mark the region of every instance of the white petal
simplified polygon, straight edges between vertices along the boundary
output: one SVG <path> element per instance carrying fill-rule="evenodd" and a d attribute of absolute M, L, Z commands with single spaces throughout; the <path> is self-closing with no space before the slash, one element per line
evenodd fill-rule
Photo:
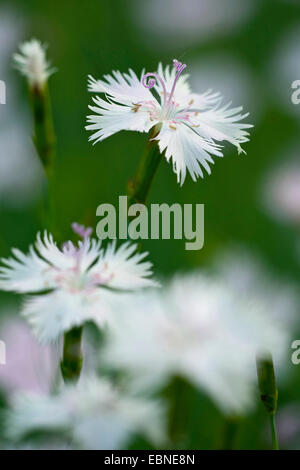
<path fill-rule="evenodd" d="M 227 141 L 238 147 L 239 154 L 242 151 L 240 144 L 247 142 L 249 139 L 249 133 L 245 130 L 253 127 L 252 125 L 239 122 L 246 118 L 249 114 L 242 114 L 242 107 L 233 108 L 229 109 L 230 103 L 218 109 L 217 107 L 204 112 L 200 112 L 195 118 L 195 121 L 200 124 L 199 132 L 207 138 L 211 138 L 217 141 Z"/>
<path fill-rule="evenodd" d="M 45 232 L 42 240 L 40 234 L 37 235 L 37 240 L 35 246 L 39 254 L 51 265 L 59 269 L 71 269 L 74 265 L 74 257 L 66 255 L 64 252 L 59 249 L 53 239 L 52 235 Z"/>
<path fill-rule="evenodd" d="M 27 77 L 28 80 L 31 85 L 43 86 L 43 85 L 47 80 L 50 75 L 56 70 L 49 67 L 46 57 L 46 46 L 36 39 L 29 40 L 31 41 L 23 43 L 19 46 L 20 52 L 13 55 L 13 59 L 16 67 L 20 72 L 22 74 Z"/>
<path fill-rule="evenodd" d="M 212 90 L 207 90 L 207 91 L 201 94 L 193 93 L 190 94 L 190 102 L 194 108 L 205 111 L 209 108 L 215 107 L 215 106 L 221 102 L 222 98 L 222 97 L 221 93 L 217 92 L 213 92 Z"/>
<path fill-rule="evenodd" d="M 16 440 L 20 439 L 30 432 L 37 430 L 45 429 L 49 431 L 57 430 L 65 427 L 68 421 L 69 410 L 65 407 L 63 402 L 57 397 L 49 397 L 38 394 L 28 393 L 21 393 L 13 397 L 12 410 L 7 413 L 6 428 L 7 436 L 11 439 Z"/>
<path fill-rule="evenodd" d="M 95 102 L 96 106 L 89 106 L 89 108 L 97 114 L 87 116 L 87 120 L 90 124 L 86 126 L 87 130 L 97 131 L 89 138 L 95 143 L 103 140 L 111 135 L 123 130 L 128 130 L 142 132 L 147 132 L 158 122 L 150 120 L 150 116 L 148 110 L 143 106 L 139 107 L 135 106 L 133 100 L 130 106 L 116 104 L 107 102 L 98 97 L 92 99 Z"/>
<path fill-rule="evenodd" d="M 119 449 L 125 447 L 130 439 L 138 433 L 142 434 L 158 445 L 165 439 L 164 411 L 160 402 L 139 397 L 133 394 L 123 393 L 105 379 L 99 379 L 93 376 L 82 377 L 78 385 L 70 384 L 60 388 L 57 394 L 53 396 L 41 396 L 30 394 L 23 394 L 16 397 L 12 404 L 12 410 L 7 413 L 7 429 L 9 437 L 14 440 L 24 439 L 28 435 L 37 431 L 52 432 L 56 430 L 64 433 L 59 435 L 60 441 L 74 448 L 93 450 Z"/>
<path fill-rule="evenodd" d="M 213 164 L 213 160 L 210 154 L 221 157 L 223 156 L 218 146 L 211 142 L 209 142 L 199 135 L 189 127 L 182 123 L 178 123 L 170 127 L 169 123 L 165 122 L 162 126 L 161 131 L 155 139 L 159 141 L 159 147 L 161 152 L 165 151 L 165 155 L 168 162 L 172 158 L 174 172 L 177 174 L 177 179 L 182 185 L 185 179 L 187 169 L 194 181 L 200 176 L 203 177 L 201 166 L 210 174 L 209 163 Z"/>
<path fill-rule="evenodd" d="M 69 330 L 73 327 L 82 325 L 87 321 L 91 320 L 101 326 L 108 322 L 113 312 L 113 296 L 116 294 L 104 289 L 97 289 L 92 292 L 70 292 L 59 289 L 50 294 L 35 296 L 27 299 L 23 307 L 22 315 L 27 319 L 39 341 L 44 344 L 56 341 L 63 333 Z"/>
<path fill-rule="evenodd" d="M 113 71 L 113 75 L 105 75 L 103 80 L 96 80 L 91 76 L 89 76 L 88 89 L 91 92 L 100 93 L 104 93 L 108 95 L 116 101 L 125 104 L 130 104 L 134 102 L 154 100 L 152 93 L 147 88 L 143 86 L 142 82 L 130 68 L 129 72 L 124 74 L 118 71 Z"/>
<path fill-rule="evenodd" d="M 122 244 L 117 250 L 114 242 L 107 247 L 106 252 L 102 255 L 97 263 L 93 266 L 89 272 L 89 275 L 98 276 L 100 284 L 104 284 L 111 287 L 121 289 L 134 289 L 157 285 L 154 281 L 148 278 L 152 275 L 152 264 L 149 262 L 141 261 L 146 257 L 148 253 L 134 253 L 138 245 L 126 243 Z"/>
<path fill-rule="evenodd" d="M 79 264 L 81 273 L 86 272 L 91 265 L 97 260 L 101 254 L 101 240 L 97 240 L 88 238 L 83 241 L 84 242 L 79 241 L 79 250 L 80 254 L 79 259 Z"/>
<path fill-rule="evenodd" d="M 12 252 L 14 256 L 10 258 L 1 260 L 6 266 L 0 268 L 0 288 L 4 290 L 23 293 L 30 292 L 36 292 L 55 287 L 55 283 L 52 278 L 50 271 L 50 265 L 38 256 L 31 246 L 27 256 L 17 249 L 13 249 Z"/>

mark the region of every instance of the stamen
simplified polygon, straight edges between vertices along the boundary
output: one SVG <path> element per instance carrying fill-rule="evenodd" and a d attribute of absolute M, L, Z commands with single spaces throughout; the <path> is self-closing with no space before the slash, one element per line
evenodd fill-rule
<path fill-rule="evenodd" d="M 87 228 L 82 225 L 81 225 L 76 222 L 75 221 L 72 225 L 72 230 L 82 238 L 85 239 L 90 237 L 92 233 L 93 229 L 91 227 L 87 227 Z"/>
<path fill-rule="evenodd" d="M 142 78 L 142 82 L 143 86 L 149 89 L 153 88 L 157 83 L 157 81 L 159 81 L 163 89 L 163 94 L 164 98 L 163 107 L 166 103 L 167 97 L 167 92 L 165 84 L 162 78 L 156 73 L 150 73 L 152 72 L 145 74 Z M 150 78 L 147 83 L 147 79 L 150 77 L 154 77 L 155 78 Z"/>
<path fill-rule="evenodd" d="M 181 72 L 186 66 L 186 64 L 183 64 L 175 59 L 173 61 L 173 65 L 176 69 L 176 70 Z"/>
<path fill-rule="evenodd" d="M 176 85 L 180 75 L 185 68 L 186 68 L 186 64 L 184 64 L 175 59 L 174 58 L 173 64 L 177 72 L 173 84 L 172 88 L 170 93 L 167 92 L 166 85 L 162 77 L 154 72 L 145 74 L 142 78 L 142 85 L 148 89 L 152 88 L 159 83 L 161 84 L 163 91 L 163 96 L 164 100 L 161 102 L 162 108 L 162 115 L 166 117 L 170 108 Z"/>
<path fill-rule="evenodd" d="M 180 75 L 185 68 L 186 68 L 186 64 L 183 64 L 175 59 L 173 60 L 173 64 L 177 72 L 172 88 L 169 98 L 168 102 L 168 106 L 170 105 L 172 98 L 174 94 L 175 88 Z"/>

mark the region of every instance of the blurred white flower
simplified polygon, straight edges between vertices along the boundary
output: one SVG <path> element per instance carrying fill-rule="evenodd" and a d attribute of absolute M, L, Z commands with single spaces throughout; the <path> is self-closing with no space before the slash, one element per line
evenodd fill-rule
<path fill-rule="evenodd" d="M 1 7 L 0 12 L 0 61 L 1 79 L 3 79 L 3 74 L 8 62 L 11 58 L 11 51 L 12 51 L 19 34 L 22 32 L 22 23 L 20 20 L 20 16 L 12 9 L 8 9 L 7 6 Z"/>
<path fill-rule="evenodd" d="M 140 26 L 144 41 L 153 47 L 168 49 L 173 48 L 183 47 L 203 40 L 232 34 L 236 30 L 242 28 L 244 23 L 255 13 L 258 2 L 254 0 L 186 0 L 183 2 L 179 0 L 142 0 L 138 1 L 132 0 L 132 14 L 138 25 Z"/>
<path fill-rule="evenodd" d="M 235 283 L 230 273 L 224 281 L 221 275 L 209 276 L 196 272 L 189 275 L 179 276 L 161 291 L 138 296 L 135 301 L 123 306 L 131 315 L 122 315 L 121 305 L 118 319 L 109 332 L 108 340 L 104 355 L 106 363 L 114 368 L 127 370 L 136 387 L 147 390 L 163 386 L 172 376 L 181 375 L 209 394 L 222 411 L 227 414 L 244 414 L 254 405 L 256 385 L 255 357 L 257 353 L 263 354 L 268 350 L 282 356 L 284 350 L 289 350 L 289 332 L 284 320 L 278 312 L 285 314 L 287 307 L 295 312 L 295 303 L 284 304 L 282 299 L 286 295 L 284 291 L 266 290 L 262 299 L 262 291 L 258 296 L 253 288 L 248 291 L 246 283 L 241 290 L 239 283 Z M 275 299 L 282 301 L 277 304 Z"/>
<path fill-rule="evenodd" d="M 36 196 L 40 188 L 40 184 L 42 173 L 39 163 L 34 154 L 34 148 L 28 136 L 30 135 L 30 126 L 26 115 L 17 102 L 17 88 L 15 85 L 15 77 L 11 65 L 11 55 L 16 43 L 19 39 L 22 33 L 23 25 L 19 15 L 12 9 L 7 9 L 1 6 L 0 11 L 0 61 L 1 79 L 6 82 L 7 104 L 0 106 L 0 137 L 1 147 L 0 170 L 0 195 L 2 206 L 24 206 L 33 200 Z"/>
<path fill-rule="evenodd" d="M 7 435 L 14 440 L 19 440 L 34 431 L 62 432 L 67 435 L 66 442 L 70 443 L 71 447 L 94 450 L 120 449 L 125 447 L 134 436 L 140 433 L 155 443 L 159 443 L 164 439 L 163 422 L 163 409 L 161 403 L 145 399 L 129 394 L 122 394 L 107 381 L 92 377 L 83 378 L 78 385 L 69 385 L 61 390 L 56 396 L 38 396 L 31 394 L 16 396 L 13 402 L 12 408 L 7 417 Z M 60 444 L 65 439 L 61 437 Z"/>
<path fill-rule="evenodd" d="M 95 321 L 98 325 L 102 326 L 110 319 L 113 299 L 119 295 L 118 290 L 131 290 L 156 285 L 149 277 L 152 273 L 150 262 L 142 261 L 148 253 L 134 253 L 137 246 L 125 243 L 117 249 L 114 243 L 110 244 L 105 251 L 101 248 L 101 242 L 90 238 L 88 233 L 84 231 L 80 233 L 77 223 L 72 226 L 76 232 L 83 235 L 84 239 L 76 246 L 71 242 L 66 242 L 60 250 L 51 236 L 45 233 L 43 239 L 38 234 L 35 246 L 31 246 L 27 256 L 17 249 L 12 250 L 14 257 L 7 259 L 1 259 L 4 265 L 0 270 L 0 289 L 22 293 L 41 293 L 26 300 L 22 313 L 27 318 L 39 340 L 46 343 L 55 340 L 64 332 L 89 320 Z M 43 294 L 46 289 L 49 293 Z"/>
<path fill-rule="evenodd" d="M 265 82 L 268 83 L 268 93 L 272 93 L 272 98 L 280 104 L 285 110 L 299 118 L 300 114 L 300 106 L 292 103 L 292 95 L 295 91 L 292 87 L 292 83 L 297 80 L 299 80 L 300 74 L 300 59 L 299 40 L 300 42 L 299 23 L 294 28 L 289 30 L 283 37 L 276 48 L 274 50 L 273 56 L 269 62 L 268 77 L 266 77 Z"/>
<path fill-rule="evenodd" d="M 11 307 L 1 307 L 1 314 L 5 314 L 4 318 L 1 322 L 0 334 L 1 340 L 5 342 L 7 360 L 5 366 L 0 366 L 0 386 L 9 392 L 18 390 L 35 392 L 36 393 L 49 392 L 54 382 L 58 359 L 58 351 L 54 351 L 50 346 L 42 347 L 32 335 L 26 323 L 22 321 L 14 315 L 16 310 Z"/>
<path fill-rule="evenodd" d="M 261 87 L 249 66 L 243 61 L 238 59 L 231 54 L 227 53 L 213 53 L 208 56 L 200 57 L 191 60 L 190 68 L 191 72 L 190 77 L 191 87 L 196 90 L 207 89 L 218 90 L 221 94 L 229 99 L 234 105 L 242 102 L 245 108 L 250 112 L 251 118 L 255 123 L 258 119 L 264 104 L 261 93 Z"/>
<path fill-rule="evenodd" d="M 272 352 L 276 359 L 276 365 L 286 358 L 290 351 L 285 339 L 289 337 L 297 324 L 297 313 L 299 302 L 298 288 L 293 283 L 280 279 L 275 278 L 267 273 L 263 262 L 254 255 L 249 253 L 241 247 L 236 247 L 220 254 L 214 266 L 217 274 L 227 288 L 239 293 L 244 301 L 249 304 L 264 312 L 263 316 L 272 321 L 275 328 L 275 333 L 279 329 L 282 334 L 281 338 L 285 341 L 280 341 L 277 346 Z"/>
<path fill-rule="evenodd" d="M 284 163 L 272 169 L 265 179 L 262 190 L 262 203 L 272 216 L 277 219 L 300 224 L 300 163 L 298 159 L 287 160 L 285 157 Z"/>
<path fill-rule="evenodd" d="M 45 83 L 50 75 L 54 73 L 55 69 L 51 68 L 46 58 L 46 46 L 42 44 L 39 40 L 31 39 L 30 41 L 22 43 L 19 47 L 20 52 L 13 55 L 13 59 L 16 67 L 28 80 L 30 85 L 33 87 L 37 86 L 38 88 L 42 88 Z"/>
<path fill-rule="evenodd" d="M 177 179 L 182 185 L 185 179 L 187 169 L 194 181 L 200 176 L 203 177 L 202 167 L 210 174 L 209 163 L 213 164 L 212 156 L 223 157 L 222 146 L 216 142 L 229 142 L 237 147 L 239 153 L 243 152 L 241 145 L 249 140 L 249 134 L 246 130 L 253 126 L 242 122 L 249 114 L 242 114 L 243 107 L 230 108 L 230 103 L 226 105 L 222 104 L 222 96 L 218 93 L 213 93 L 209 90 L 202 94 L 196 94 L 192 92 L 187 81 L 187 74 L 181 75 L 186 65 L 174 60 L 172 69 L 163 67 L 159 64 L 157 73 L 143 73 L 140 80 L 131 69 L 128 74 L 122 74 L 118 71 L 104 77 L 106 81 L 89 78 L 89 91 L 106 94 L 107 102 L 98 96 L 92 99 L 96 105 L 89 108 L 96 114 L 88 116 L 89 125 L 85 128 L 96 132 L 89 138 L 95 143 L 101 141 L 115 133 L 124 130 L 147 132 L 154 127 L 153 140 L 157 140 L 161 154 L 164 150 L 167 161 L 172 160 L 174 171 L 177 175 Z M 154 89 L 156 96 L 149 90 Z"/>

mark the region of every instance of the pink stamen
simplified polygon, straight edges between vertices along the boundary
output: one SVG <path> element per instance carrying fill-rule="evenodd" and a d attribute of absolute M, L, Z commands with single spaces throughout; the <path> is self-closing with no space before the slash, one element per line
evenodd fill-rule
<path fill-rule="evenodd" d="M 157 81 L 159 81 L 163 89 L 164 101 L 164 106 L 166 103 L 167 97 L 167 93 L 165 84 L 162 78 L 156 73 L 150 73 L 152 72 L 145 74 L 142 78 L 142 82 L 143 86 L 149 89 L 153 88 L 157 83 Z M 150 78 L 147 83 L 147 79 L 150 77 L 154 77 L 155 78 Z"/>
<path fill-rule="evenodd" d="M 81 225 L 76 222 L 75 221 L 72 225 L 72 230 L 82 238 L 85 239 L 90 237 L 92 233 L 93 229 L 91 227 L 87 227 L 87 228 L 82 225 Z"/>
<path fill-rule="evenodd" d="M 146 88 L 150 89 L 154 87 L 159 81 L 163 89 L 163 93 L 164 99 L 163 103 L 161 103 L 164 111 L 168 110 L 171 104 L 177 106 L 173 98 L 173 97 L 177 82 L 182 71 L 186 68 L 186 64 L 184 64 L 175 59 L 174 58 L 173 64 L 177 72 L 172 88 L 170 93 L 167 92 L 165 83 L 163 79 L 156 73 L 149 73 L 145 74 L 142 78 L 142 83 Z"/>
<path fill-rule="evenodd" d="M 173 60 L 173 64 L 177 72 L 172 88 L 169 99 L 168 104 L 168 106 L 171 102 L 175 89 L 176 85 L 180 75 L 185 68 L 186 68 L 186 64 L 183 64 L 175 59 Z"/>

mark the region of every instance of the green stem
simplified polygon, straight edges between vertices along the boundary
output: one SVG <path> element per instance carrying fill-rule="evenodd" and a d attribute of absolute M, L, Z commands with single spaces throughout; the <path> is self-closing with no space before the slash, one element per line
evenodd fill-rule
<path fill-rule="evenodd" d="M 154 178 L 162 157 L 157 144 L 157 141 L 151 140 L 158 134 L 159 130 L 156 126 L 150 135 L 146 150 L 143 155 L 141 159 L 136 173 L 133 179 L 129 180 L 128 187 L 127 186 L 128 201 L 129 205 L 136 203 L 144 204 L 146 200 Z"/>
<path fill-rule="evenodd" d="M 275 415 L 270 415 L 270 422 L 272 437 L 272 449 L 275 450 L 279 450 L 279 448 L 277 436 L 276 426 L 275 419 Z"/>
<path fill-rule="evenodd" d="M 171 443 L 171 449 L 182 449 L 186 448 L 187 431 L 188 423 L 188 413 L 187 404 L 189 401 L 189 397 L 188 393 L 189 389 L 187 384 L 183 378 L 179 377 L 174 377 L 166 391 L 167 393 L 167 398 L 170 403 L 169 412 L 169 416 L 168 431 Z"/>
<path fill-rule="evenodd" d="M 34 121 L 34 135 L 33 139 L 35 146 L 48 178 L 53 175 L 54 163 L 56 155 L 56 140 L 54 132 L 50 96 L 47 81 L 42 88 L 37 86 L 30 88 L 30 98 Z"/>
<path fill-rule="evenodd" d="M 63 357 L 61 361 L 61 370 L 63 378 L 65 382 L 77 382 L 80 376 L 82 367 L 82 360 L 83 362 L 82 353 L 81 343 L 82 337 L 83 327 L 74 327 L 69 331 L 65 333 L 64 338 L 63 353 Z"/>
<path fill-rule="evenodd" d="M 30 99 L 33 116 L 34 129 L 33 140 L 36 150 L 44 169 L 47 179 L 47 189 L 44 198 L 44 215 L 46 228 L 57 238 L 57 225 L 55 222 L 56 216 L 55 209 L 54 186 L 54 169 L 56 157 L 56 141 L 53 124 L 50 96 L 47 81 L 41 86 L 30 87 Z"/>

